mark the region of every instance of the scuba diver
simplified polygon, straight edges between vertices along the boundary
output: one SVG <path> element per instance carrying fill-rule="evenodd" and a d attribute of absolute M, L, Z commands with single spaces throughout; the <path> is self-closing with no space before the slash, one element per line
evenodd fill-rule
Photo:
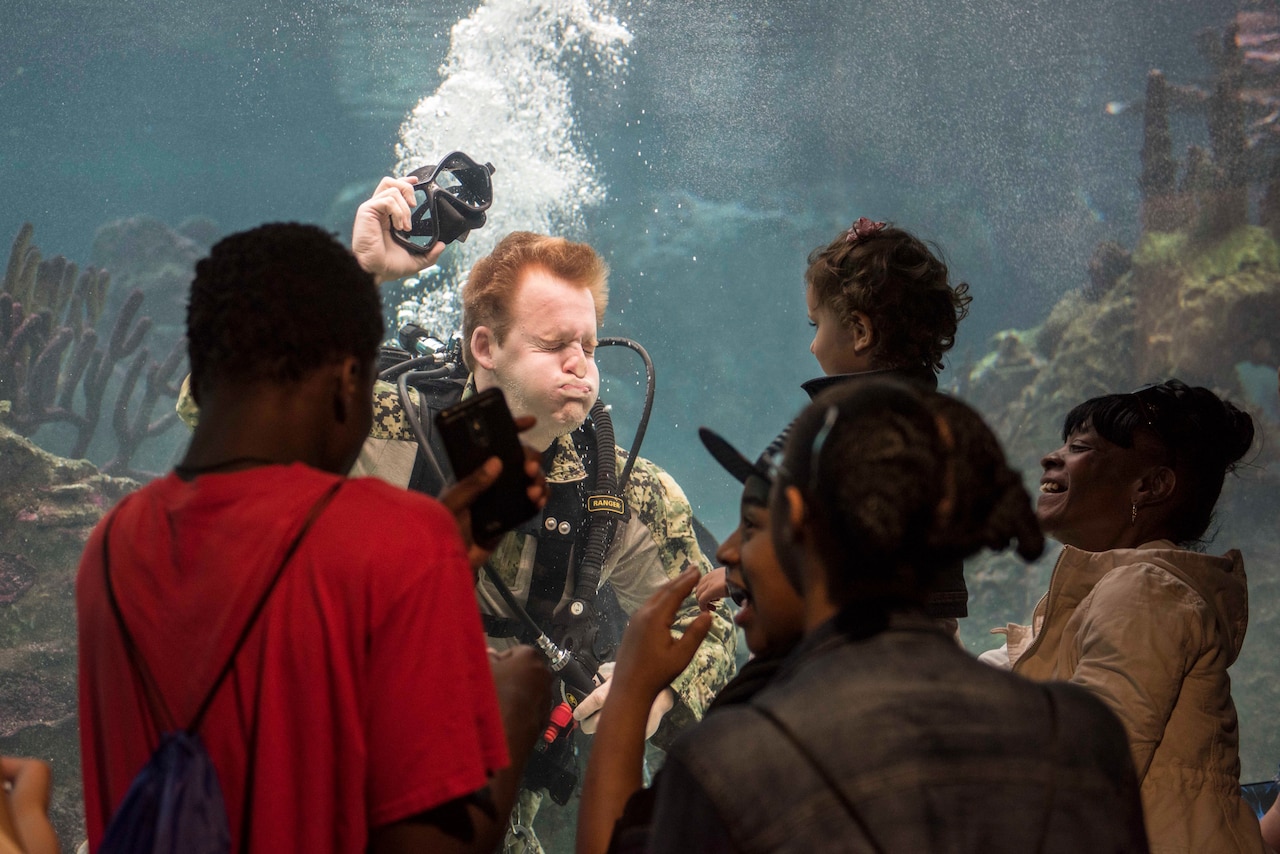
<path fill-rule="evenodd" d="M 608 690 L 614 647 L 627 618 L 654 592 L 692 566 L 705 574 L 711 567 L 698 538 L 691 507 L 678 484 L 664 470 L 636 454 L 652 400 L 652 368 L 642 347 L 624 339 L 597 339 L 608 301 L 607 265 L 589 245 L 527 232 L 512 232 L 472 267 L 463 289 L 463 334 L 449 347 L 414 326 L 401 329 L 399 347 L 385 348 L 375 395 L 375 424 L 352 474 L 369 475 L 434 495 L 452 480 L 433 424 L 435 413 L 477 392 L 500 388 L 515 416 L 534 415 L 537 423 L 521 439 L 541 453 L 551 496 L 543 512 L 501 537 L 476 587 L 488 643 L 497 650 L 528 642 L 542 648 L 564 681 L 564 698 L 530 766 L 508 838 L 507 851 L 542 851 L 530 825 L 545 792 L 564 805 L 576 787 L 578 762 L 573 730 L 592 733 Z M 351 245 L 361 265 L 381 282 L 415 274 L 436 261 L 446 244 L 481 226 L 492 197 L 491 168 L 456 152 L 407 178 L 385 178 L 356 214 Z M 661 744 L 695 721 L 733 673 L 735 638 L 732 624 L 719 612 L 692 663 L 652 705 L 646 733 Z M 611 343 L 629 346 L 645 359 L 649 372 L 649 398 L 631 451 L 616 446 L 607 408 L 600 401 L 595 349 Z M 701 612 L 692 595 L 682 605 L 671 628 L 682 632 Z"/>

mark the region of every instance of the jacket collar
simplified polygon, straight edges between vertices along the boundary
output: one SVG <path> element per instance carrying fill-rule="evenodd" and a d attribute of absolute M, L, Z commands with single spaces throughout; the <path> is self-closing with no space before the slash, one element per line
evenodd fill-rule
<path fill-rule="evenodd" d="M 882 369 L 862 372 L 816 377 L 803 383 L 802 387 L 811 399 L 827 389 L 842 384 L 851 380 L 880 378 L 901 380 L 909 383 L 921 385 L 929 390 L 937 390 L 937 376 L 928 366 L 917 366 Z"/>
<path fill-rule="evenodd" d="M 1073 607 L 1087 595 L 1104 575 L 1115 569 L 1144 563 L 1157 566 L 1185 583 L 1207 603 L 1231 649 L 1233 662 L 1239 653 L 1244 639 L 1248 618 L 1247 579 L 1239 550 L 1231 550 L 1222 556 L 1213 556 L 1179 548 L 1169 540 L 1156 540 L 1132 549 L 1115 549 L 1098 552 L 1089 552 L 1065 545 L 1050 585 L 1057 601 L 1054 607 Z"/>

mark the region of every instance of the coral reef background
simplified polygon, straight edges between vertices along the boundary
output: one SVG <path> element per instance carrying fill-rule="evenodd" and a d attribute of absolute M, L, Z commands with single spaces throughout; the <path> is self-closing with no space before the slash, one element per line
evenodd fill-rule
<path fill-rule="evenodd" d="M 129 221 L 109 224 L 97 241 L 137 285 L 121 300 L 110 300 L 111 276 L 101 268 L 80 269 L 64 257 L 42 258 L 29 224 L 17 234 L 0 291 L 0 521 L 0 753 L 40 756 L 53 763 L 56 780 L 52 816 L 67 849 L 83 836 L 76 691 L 75 569 L 88 534 L 111 505 L 153 475 L 136 467 L 140 458 L 151 468 L 164 469 L 183 431 L 175 431 L 175 382 L 185 361 L 185 345 L 172 318 L 158 329 L 143 311 L 149 300 L 144 287 L 159 278 L 162 292 L 173 290 L 172 276 L 187 277 L 177 285 L 185 293 L 192 267 L 184 258 L 203 251 L 157 223 Z M 168 351 L 163 361 L 152 360 L 149 342 Z M 149 234 L 142 252 L 132 234 Z M 124 253 L 106 250 L 124 244 Z M 99 324 L 111 331 L 100 337 Z"/>
<path fill-rule="evenodd" d="M 945 380 L 989 414 L 1034 485 L 1039 454 L 1057 445 L 1061 416 L 1081 398 L 1177 375 L 1251 404 L 1261 427 L 1256 454 L 1225 487 L 1214 549 L 1242 548 L 1251 578 L 1253 621 L 1235 677 L 1246 778 L 1270 777 L 1280 756 L 1272 651 L 1280 640 L 1275 448 L 1278 418 L 1276 146 L 1280 122 L 1280 29 L 1273 0 L 1039 4 L 905 0 L 892 4 L 814 3 L 800 16 L 766 0 L 641 0 L 607 4 L 633 36 L 618 77 L 606 77 L 580 32 L 547 36 L 571 90 L 571 136 L 604 190 L 571 234 L 601 248 L 614 269 L 607 333 L 635 336 L 656 358 L 660 387 L 644 453 L 669 468 L 714 532 L 731 530 L 739 488 L 703 450 L 692 427 L 707 423 L 745 449 L 763 447 L 805 400 L 797 384 L 812 374 L 803 299 L 804 256 L 862 215 L 891 220 L 938 241 L 976 298 Z M 450 80 L 451 25 L 478 11 L 506 11 L 489 34 L 501 48 L 464 69 L 476 87 L 523 84 L 501 37 L 551 2 L 362 0 L 148 4 L 54 0 L 20 6 L 0 34 L 0 100 L 7 122 L 0 176 L 0 234 L 15 234 L 26 217 L 37 223 L 6 268 L 0 333 L 0 750 L 52 756 L 57 776 L 56 815 L 68 849 L 80 835 L 74 709 L 73 573 L 80 543 L 105 506 L 173 461 L 186 432 L 164 426 L 181 363 L 162 371 L 177 343 L 190 266 L 220 233 L 271 219 L 318 220 L 344 234 L 355 206 L 392 166 L 396 132 L 415 101 Z M 997 557 L 970 565 L 971 615 L 961 629 L 971 651 L 997 644 L 986 628 L 1025 618 L 1046 584 L 1052 555 L 1031 569 Z M 435 112 L 441 141 L 488 158 L 500 138 L 529 156 L 525 140 L 480 96 Z M 620 435 L 631 435 L 645 387 L 632 358 L 613 347 L 598 357 Z M 494 157 L 499 207 L 522 193 L 515 156 Z M 60 269 L 29 254 L 34 240 L 95 267 Z M 563 843 L 573 828 L 545 810 L 539 835 Z"/>

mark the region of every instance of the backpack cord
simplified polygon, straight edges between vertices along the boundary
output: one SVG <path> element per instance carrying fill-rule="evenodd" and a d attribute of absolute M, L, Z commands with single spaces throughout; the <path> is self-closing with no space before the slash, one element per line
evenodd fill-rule
<path fill-rule="evenodd" d="M 791 744 L 808 763 L 838 801 L 874 851 L 884 854 L 884 850 L 872 834 L 866 822 L 831 774 L 799 739 L 769 708 L 751 702 L 750 707 L 771 723 Z"/>
<path fill-rule="evenodd" d="M 302 526 L 289 545 L 278 567 L 250 615 L 231 652 L 186 730 L 190 734 L 196 734 L 214 697 L 231 670 L 237 655 L 257 621 L 267 601 L 288 563 L 313 523 L 344 482 L 340 478 L 314 504 Z M 102 551 L 104 579 L 109 602 L 124 640 L 130 660 L 143 682 L 148 705 L 153 716 L 159 718 L 163 712 L 162 722 L 165 731 L 174 730 L 176 726 L 162 695 L 125 621 L 111 581 L 109 562 L 109 532 L 115 520 L 113 514 L 103 531 Z"/>

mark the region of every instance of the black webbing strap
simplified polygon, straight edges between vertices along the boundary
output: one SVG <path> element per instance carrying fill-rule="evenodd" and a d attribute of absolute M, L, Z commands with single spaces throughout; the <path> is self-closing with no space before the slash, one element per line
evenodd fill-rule
<path fill-rule="evenodd" d="M 345 481 L 340 478 L 314 504 L 300 529 L 289 544 L 279 565 L 252 611 L 223 666 L 199 706 L 191 722 L 185 729 L 190 735 L 196 733 L 214 697 L 233 667 L 235 659 L 261 614 L 269 597 L 308 530 Z M 104 578 L 109 602 L 124 640 L 131 663 L 141 678 L 152 715 L 161 721 L 164 732 L 176 729 L 175 722 L 164 701 L 163 696 L 126 624 L 112 585 L 109 564 L 109 533 L 114 520 L 114 514 L 103 531 L 102 554 Z"/>

